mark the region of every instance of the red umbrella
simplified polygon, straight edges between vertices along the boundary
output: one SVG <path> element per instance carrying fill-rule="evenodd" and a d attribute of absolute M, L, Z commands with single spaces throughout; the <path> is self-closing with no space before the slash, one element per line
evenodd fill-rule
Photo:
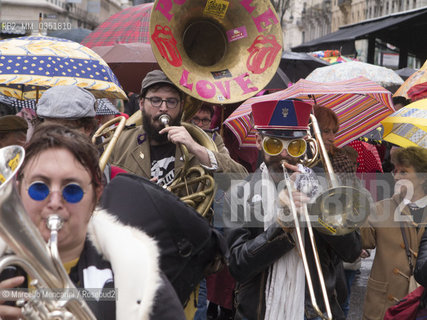
<path fill-rule="evenodd" d="M 159 68 L 151 49 L 149 31 L 149 22 L 153 3 L 147 3 L 127 8 L 121 11 L 112 16 L 99 26 L 88 36 L 81 43 L 90 48 L 101 56 L 108 64 L 118 79 L 122 86 L 126 91 L 139 92 L 142 80 L 148 72 Z"/>
<path fill-rule="evenodd" d="M 130 7 L 129 7 L 113 15 L 100 25 L 80 43 L 90 48 L 101 46 L 112 46 L 118 43 L 150 43 L 149 30 L 149 23 L 153 2 Z"/>
<path fill-rule="evenodd" d="M 361 173 L 362 172 L 370 173 L 374 173 L 378 171 L 383 172 L 382 166 L 379 154 L 377 148 L 373 145 L 369 143 L 360 140 L 356 140 L 348 144 L 358 152 L 358 156 L 357 161 L 358 165 L 357 172 Z"/>
<path fill-rule="evenodd" d="M 402 96 L 406 98 L 410 98 L 409 93 L 410 89 L 420 84 L 425 83 L 427 82 L 427 60 L 426 60 L 422 67 L 417 71 L 412 74 L 399 88 L 394 94 L 393 96 Z"/>
<path fill-rule="evenodd" d="M 100 47 L 91 48 L 96 52 L 106 61 L 116 76 L 122 86 L 126 91 L 139 92 L 142 80 L 148 72 L 155 70 L 160 68 L 152 52 L 150 44 L 144 43 L 121 43 L 114 46 Z"/>
<path fill-rule="evenodd" d="M 408 95 L 411 100 L 414 101 L 420 100 L 424 98 L 427 98 L 427 82 L 423 82 L 412 87 L 408 90 Z"/>

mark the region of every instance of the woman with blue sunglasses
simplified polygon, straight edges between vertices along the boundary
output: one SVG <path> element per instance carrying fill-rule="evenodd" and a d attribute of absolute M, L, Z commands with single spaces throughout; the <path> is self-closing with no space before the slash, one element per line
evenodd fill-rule
<path fill-rule="evenodd" d="M 49 216 L 56 213 L 63 221 L 63 225 L 58 234 L 58 246 L 59 254 L 65 268 L 76 287 L 95 291 L 94 295 L 101 290 L 110 294 L 103 299 L 89 299 L 88 304 L 97 319 L 184 319 L 184 314 L 179 301 L 172 287 L 166 278 L 159 270 L 158 258 L 159 252 L 155 241 L 141 231 L 123 225 L 104 210 L 96 209 L 96 205 L 102 192 L 101 173 L 98 164 L 98 152 L 86 137 L 77 131 L 58 125 L 41 125 L 36 131 L 26 149 L 26 156 L 17 178 L 17 187 L 25 209 L 45 240 L 50 239 L 50 231 L 45 224 Z M 16 287 L 28 287 L 28 276 L 16 276 L 0 282 L 0 289 Z M 15 319 L 22 317 L 20 309 L 12 306 L 0 305 L 0 318 Z M 16 267 L 16 275 L 23 273 Z"/>

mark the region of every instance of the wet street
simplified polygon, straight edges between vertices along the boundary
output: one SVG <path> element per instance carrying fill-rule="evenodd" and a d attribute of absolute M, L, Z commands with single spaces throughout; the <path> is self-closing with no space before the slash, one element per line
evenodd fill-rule
<path fill-rule="evenodd" d="M 357 274 L 355 279 L 352 285 L 350 303 L 350 310 L 347 319 L 350 320 L 360 320 L 362 317 L 363 306 L 367 283 L 371 268 L 371 267 L 375 253 L 375 250 L 372 250 L 370 258 L 362 259 L 362 264 L 360 270 L 360 274 Z"/>

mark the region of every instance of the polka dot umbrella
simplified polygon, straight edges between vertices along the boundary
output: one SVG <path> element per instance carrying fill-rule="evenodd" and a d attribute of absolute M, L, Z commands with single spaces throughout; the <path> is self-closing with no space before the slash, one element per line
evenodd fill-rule
<path fill-rule="evenodd" d="M 0 93 L 12 97 L 23 100 L 38 99 L 43 91 L 50 87 L 62 85 L 75 85 L 91 91 L 96 98 L 114 98 L 127 99 L 115 75 L 105 61 L 97 54 L 90 49 L 78 43 L 64 39 L 39 36 L 30 36 L 9 39 L 0 41 Z"/>

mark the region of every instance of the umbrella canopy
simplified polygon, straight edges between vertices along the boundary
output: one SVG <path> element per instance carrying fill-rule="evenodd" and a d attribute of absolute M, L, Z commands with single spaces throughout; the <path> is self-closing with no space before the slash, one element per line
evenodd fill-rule
<path fill-rule="evenodd" d="M 30 36 L 4 40 L 0 41 L 0 93 L 20 99 L 38 99 L 41 91 L 45 90 L 50 87 L 62 85 L 75 85 L 90 90 L 98 99 L 103 97 L 127 99 L 116 77 L 105 61 L 90 49 L 78 43 L 63 39 L 39 36 Z"/>
<path fill-rule="evenodd" d="M 293 83 L 297 82 L 300 79 L 304 78 L 317 68 L 329 65 L 329 63 L 323 60 L 313 56 L 306 53 L 300 53 L 296 52 L 284 51 L 280 63 L 280 67 L 285 73 L 288 77 Z"/>
<path fill-rule="evenodd" d="M 80 43 L 85 38 L 93 31 L 88 29 L 82 28 L 72 28 L 74 29 L 58 30 L 48 32 L 48 36 L 53 37 L 55 37 L 69 40 Z"/>
<path fill-rule="evenodd" d="M 279 67 L 276 72 L 272 79 L 267 85 L 264 89 L 267 90 L 281 90 L 287 88 L 289 83 L 291 82 L 283 70 Z"/>
<path fill-rule="evenodd" d="M 415 86 L 423 83 L 427 82 L 427 59 L 426 61 L 422 67 L 417 71 L 412 74 L 399 88 L 395 93 L 394 96 L 402 96 L 408 99 L 415 100 L 415 99 L 408 94 L 410 89 Z"/>
<path fill-rule="evenodd" d="M 384 134 L 383 139 L 387 141 L 403 147 L 416 146 L 427 148 L 427 99 L 423 99 L 412 103 L 400 109 L 389 116 L 381 122 L 384 127 Z"/>
<path fill-rule="evenodd" d="M 155 70 L 160 68 L 152 52 L 150 43 L 149 26 L 150 17 L 153 3 L 147 3 L 140 5 L 129 7 L 113 15 L 100 25 L 88 36 L 81 43 L 99 54 L 108 64 L 114 72 L 124 89 L 129 92 L 139 92 L 141 87 L 142 80 L 148 72 Z"/>
<path fill-rule="evenodd" d="M 374 145 L 360 140 L 356 140 L 348 144 L 358 152 L 357 163 L 358 163 L 357 172 L 361 173 L 363 172 L 372 173 L 379 172 L 383 172 L 381 160 L 377 149 Z"/>
<path fill-rule="evenodd" d="M 338 116 L 340 127 L 337 133 L 335 143 L 338 148 L 358 138 L 378 126 L 379 122 L 395 111 L 392 106 L 391 93 L 374 82 L 363 77 L 359 77 L 348 81 L 329 83 L 322 83 L 310 81 L 302 79 L 287 89 L 263 96 L 250 98 L 235 110 L 224 122 L 236 136 L 241 146 L 255 146 L 255 131 L 253 128 L 253 122 L 251 106 L 253 103 L 268 100 L 280 100 L 293 98 L 297 98 L 312 104 L 316 103 L 332 109 Z"/>
<path fill-rule="evenodd" d="M 35 99 L 23 100 L 18 99 L 11 97 L 0 95 L 0 102 L 5 103 L 15 108 L 18 112 L 24 109 L 28 109 L 36 111 L 36 107 L 37 103 Z M 116 115 L 120 113 L 114 105 L 106 98 L 96 99 L 97 104 L 96 111 L 96 115 Z"/>
<path fill-rule="evenodd" d="M 146 74 L 149 72 L 160 68 L 152 52 L 150 44 L 142 43 L 121 43 L 114 46 L 98 47 L 91 48 L 96 52 L 106 61 L 117 77 L 124 90 L 131 92 L 139 92 L 141 88 L 141 83 Z"/>
<path fill-rule="evenodd" d="M 406 67 L 404 68 L 402 68 L 395 71 L 400 77 L 404 80 L 408 79 L 411 75 L 417 71 L 417 69 L 414 69 Z"/>
<path fill-rule="evenodd" d="M 306 77 L 307 80 L 319 82 L 330 82 L 343 81 L 362 76 L 370 80 L 375 82 L 383 87 L 388 88 L 401 85 L 404 81 L 391 69 L 358 61 L 350 61 L 350 62 L 334 64 L 329 66 L 318 68 Z"/>
<path fill-rule="evenodd" d="M 113 15 L 107 19 L 82 41 L 82 44 L 90 48 L 101 46 L 113 46 L 119 43 L 150 43 L 149 26 L 151 11 L 154 3 L 147 3 L 127 8 Z"/>
<path fill-rule="evenodd" d="M 427 98 L 427 82 L 423 82 L 412 87 L 408 90 L 408 95 L 412 101 L 416 101 L 425 98 Z"/>
<path fill-rule="evenodd" d="M 97 103 L 96 114 L 97 116 L 112 115 L 119 115 L 120 113 L 117 109 L 108 99 L 104 98 L 100 99 L 97 99 Z"/>
<path fill-rule="evenodd" d="M 311 53 L 313 56 L 321 59 L 330 63 L 331 64 L 339 63 L 352 61 L 356 61 L 358 60 L 353 58 L 342 56 L 339 50 L 325 50 L 323 51 L 316 51 Z"/>

